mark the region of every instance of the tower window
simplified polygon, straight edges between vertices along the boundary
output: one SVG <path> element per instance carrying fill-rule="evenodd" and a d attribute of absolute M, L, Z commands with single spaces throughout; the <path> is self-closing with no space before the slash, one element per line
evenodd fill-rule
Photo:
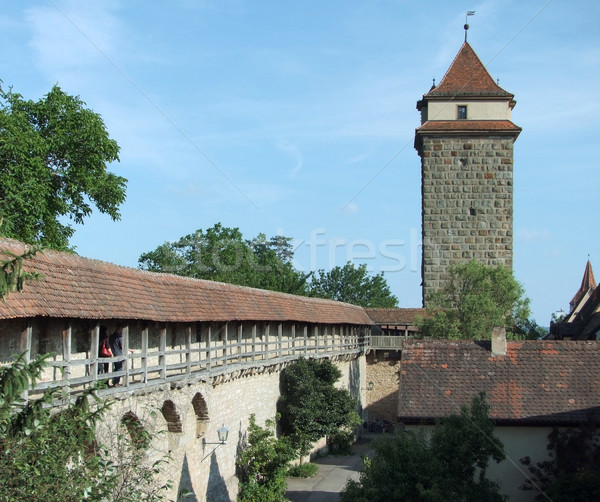
<path fill-rule="evenodd" d="M 458 105 L 457 108 L 457 119 L 462 120 L 460 119 L 464 120 L 467 119 L 467 106 L 465 105 Z"/>

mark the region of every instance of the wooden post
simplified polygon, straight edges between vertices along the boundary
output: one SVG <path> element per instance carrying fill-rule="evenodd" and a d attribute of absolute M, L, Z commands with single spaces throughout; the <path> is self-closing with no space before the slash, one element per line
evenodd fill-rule
<path fill-rule="evenodd" d="M 21 331 L 20 342 L 20 347 L 19 349 L 20 353 L 25 353 L 25 361 L 30 363 L 31 357 L 32 331 L 31 320 L 27 320 L 25 329 Z"/>
<path fill-rule="evenodd" d="M 141 360 L 142 376 L 142 382 L 147 384 L 148 378 L 148 346 L 149 330 L 147 326 L 142 329 L 141 335 L 141 344 L 142 356 Z"/>
<path fill-rule="evenodd" d="M 206 346 L 207 350 L 208 368 L 210 370 L 212 366 L 212 362 L 211 343 L 211 325 L 212 324 L 208 323 L 207 328 L 207 332 L 206 337 L 207 335 Z"/>
<path fill-rule="evenodd" d="M 269 343 L 270 328 L 270 324 L 268 321 L 265 326 L 265 350 L 264 359 L 268 360 L 269 358 L 270 360 Z"/>
<path fill-rule="evenodd" d="M 68 322 L 67 328 L 62 331 L 62 347 L 63 369 L 63 391 L 66 395 L 70 394 L 71 365 L 71 326 Z"/>
<path fill-rule="evenodd" d="M 129 387 L 129 371 L 131 366 L 130 364 L 131 358 L 130 360 L 129 345 L 129 329 L 128 325 L 124 325 L 122 329 L 123 345 L 123 354 L 124 358 L 123 363 L 123 369 L 125 373 L 124 378 L 124 387 Z"/>
<path fill-rule="evenodd" d="M 304 349 L 304 353 L 307 354 L 308 352 L 308 325 L 305 324 L 303 328 Z"/>
<path fill-rule="evenodd" d="M 228 360 L 227 354 L 228 342 L 228 322 L 226 322 L 224 328 L 224 332 L 223 336 L 224 340 L 224 347 L 223 351 L 224 361 L 224 365 L 227 366 Z"/>
<path fill-rule="evenodd" d="M 243 324 L 241 321 L 238 325 L 237 329 L 238 351 L 238 362 L 241 364 L 243 360 L 243 349 L 242 345 L 243 337 Z"/>
<path fill-rule="evenodd" d="M 278 323 L 278 347 L 277 349 L 278 357 L 281 357 L 282 355 L 282 332 L 283 330 L 282 323 Z"/>
<path fill-rule="evenodd" d="M 252 327 L 252 361 L 256 361 L 256 338 L 257 326 L 255 322 Z"/>
<path fill-rule="evenodd" d="M 25 360 L 28 364 L 31 359 L 32 330 L 31 320 L 27 320 L 25 330 L 21 331 L 20 340 L 20 353 L 24 353 Z M 28 398 L 28 389 L 25 389 L 21 395 L 21 398 L 26 401 Z"/>
<path fill-rule="evenodd" d="M 98 368 L 99 337 L 100 326 L 97 323 L 96 326 L 91 330 L 90 335 L 90 364 L 89 366 L 90 370 L 89 372 L 93 383 L 97 380 Z"/>
<path fill-rule="evenodd" d="M 296 351 L 296 326 L 294 322 L 291 327 L 291 331 L 292 339 L 291 343 L 292 347 L 292 355 L 295 355 Z"/>
<path fill-rule="evenodd" d="M 191 364 L 192 360 L 191 356 L 192 336 L 192 326 L 188 324 L 186 335 L 186 352 L 185 356 L 186 358 L 186 373 L 188 377 L 190 376 L 192 371 Z"/>
<path fill-rule="evenodd" d="M 159 364 L 161 367 L 161 371 L 160 376 L 161 380 L 166 380 L 167 372 L 166 344 L 167 329 L 165 325 L 160 331 L 159 350 Z"/>

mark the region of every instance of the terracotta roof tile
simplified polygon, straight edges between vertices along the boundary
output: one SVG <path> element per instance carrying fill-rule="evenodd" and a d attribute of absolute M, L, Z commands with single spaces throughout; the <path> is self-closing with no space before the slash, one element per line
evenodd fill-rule
<path fill-rule="evenodd" d="M 459 51 L 451 65 L 438 85 L 430 90 L 424 97 L 426 98 L 438 96 L 499 96 L 513 99 L 513 95 L 509 93 L 496 84 L 470 45 L 466 41 Z"/>
<path fill-rule="evenodd" d="M 585 268 L 584 273 L 581 284 L 579 289 L 570 302 L 571 310 L 574 310 L 580 301 L 590 289 L 593 289 L 597 286 L 590 261 L 588 260 Z"/>
<path fill-rule="evenodd" d="M 365 308 L 365 310 L 371 319 L 375 324 L 401 324 L 410 325 L 414 324 L 415 318 L 419 316 L 424 317 L 426 314 L 426 309 L 422 308 Z"/>
<path fill-rule="evenodd" d="M 448 133 L 446 132 L 459 133 L 496 131 L 500 132 L 502 131 L 517 135 L 523 129 L 517 126 L 509 120 L 429 120 L 416 129 L 417 133 L 437 133 Z"/>
<path fill-rule="evenodd" d="M 468 404 L 475 394 L 484 391 L 491 407 L 490 416 L 498 423 L 543 424 L 566 425 L 584 422 L 590 410 L 600 414 L 600 379 L 596 373 L 600 356 L 600 341 L 531 341 L 507 342 L 507 355 L 491 357 L 490 342 L 434 340 L 409 340 L 405 342 L 401 361 L 399 403 L 399 419 L 409 422 L 435 419 L 459 411 L 461 405 Z"/>
<path fill-rule="evenodd" d="M 235 320 L 308 322 L 312 323 L 370 325 L 371 321 L 363 308 L 339 302 L 298 296 L 215 282 L 148 272 L 81 257 L 74 254 L 45 250 L 24 263 L 27 270 L 34 270 L 43 274 L 41 281 L 28 281 L 23 291 L 10 294 L 5 302 L 0 303 L 0 319 L 23 318 L 38 316 L 61 318 L 104 319 L 132 319 L 168 322 L 219 321 Z M 25 246 L 17 241 L 0 238 L 0 250 L 7 250 L 15 254 L 23 253 Z"/>

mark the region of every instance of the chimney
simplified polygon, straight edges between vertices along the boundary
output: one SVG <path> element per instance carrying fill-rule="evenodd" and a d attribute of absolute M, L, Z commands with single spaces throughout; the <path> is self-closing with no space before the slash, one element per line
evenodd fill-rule
<path fill-rule="evenodd" d="M 492 333 L 492 345 L 491 350 L 492 356 L 500 355 L 505 356 L 507 347 L 506 336 L 506 331 L 504 327 L 494 327 Z"/>

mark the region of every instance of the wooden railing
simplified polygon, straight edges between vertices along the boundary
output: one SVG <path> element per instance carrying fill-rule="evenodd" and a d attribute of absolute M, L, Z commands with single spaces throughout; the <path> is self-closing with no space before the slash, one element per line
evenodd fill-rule
<path fill-rule="evenodd" d="M 194 378 L 205 379 L 253 367 L 276 364 L 303 357 L 328 357 L 365 352 L 369 346 L 369 327 L 347 325 L 331 326 L 303 324 L 249 323 L 220 323 L 217 329 L 209 323 L 198 328 L 196 324 L 178 328 L 178 343 L 174 345 L 167 338 L 172 335 L 169 325 L 161 329 L 157 341 L 156 332 L 150 337 L 148 327 L 132 333 L 128 327 L 123 327 L 123 355 L 109 358 L 97 358 L 99 327 L 94 328 L 90 334 L 89 352 L 79 353 L 71 351 L 71 327 L 62 332 L 62 354 L 58 354 L 50 364 L 44 379 L 30 394 L 37 394 L 46 389 L 61 389 L 64 397 L 76 394 L 100 381 L 109 382 L 120 376 L 120 386 L 116 388 L 105 388 L 100 390 L 100 394 L 117 392 Z M 111 371 L 99 374 L 99 366 L 108 363 Z M 124 364 L 120 371 L 114 371 L 113 364 L 120 361 Z M 130 350 L 132 339 L 134 348 Z"/>
<path fill-rule="evenodd" d="M 378 350 L 382 349 L 383 350 L 387 349 L 390 350 L 402 350 L 403 344 L 405 338 L 400 336 L 394 336 L 372 335 L 370 338 L 370 348 Z"/>

